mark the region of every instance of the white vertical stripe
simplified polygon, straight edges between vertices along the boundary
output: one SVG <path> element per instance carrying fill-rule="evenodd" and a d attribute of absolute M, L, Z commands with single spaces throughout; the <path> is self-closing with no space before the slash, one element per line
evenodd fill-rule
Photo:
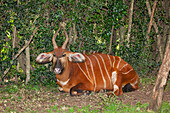
<path fill-rule="evenodd" d="M 105 62 L 102 56 L 98 54 L 101 58 L 103 62 L 105 69 L 106 72 L 108 76 L 110 82 L 110 86 L 112 86 L 111 80 L 110 76 L 106 67 Z"/>
<path fill-rule="evenodd" d="M 117 68 L 119 68 L 119 65 L 121 61 L 121 58 L 119 57 L 118 56 L 119 60 L 119 61 L 117 65 Z"/>
<path fill-rule="evenodd" d="M 89 70 L 85 61 L 86 70 L 87 70 L 88 77 L 92 80 L 90 75 Z"/>
<path fill-rule="evenodd" d="M 123 66 L 122 67 L 120 70 L 121 71 L 124 67 L 128 65 L 127 63 Z"/>
<path fill-rule="evenodd" d="M 89 59 L 91 66 L 91 68 L 93 75 L 95 85 L 94 88 L 94 93 L 96 89 L 96 80 L 93 68 L 92 62 L 90 58 L 86 55 L 85 56 Z"/>
<path fill-rule="evenodd" d="M 100 65 L 98 58 L 94 55 L 93 55 L 97 61 L 101 72 L 102 77 L 104 84 L 104 89 L 106 89 L 106 81 L 104 77 L 103 72 Z"/>
<path fill-rule="evenodd" d="M 113 65 L 113 69 L 114 67 L 115 61 L 115 57 L 113 55 L 114 60 Z"/>
<path fill-rule="evenodd" d="M 112 63 L 109 55 L 107 54 L 108 57 L 110 62 L 110 66 L 112 66 Z"/>
<path fill-rule="evenodd" d="M 90 79 L 83 70 L 79 64 L 80 63 L 76 63 L 80 69 L 89 81 L 92 83 L 92 81 Z"/>

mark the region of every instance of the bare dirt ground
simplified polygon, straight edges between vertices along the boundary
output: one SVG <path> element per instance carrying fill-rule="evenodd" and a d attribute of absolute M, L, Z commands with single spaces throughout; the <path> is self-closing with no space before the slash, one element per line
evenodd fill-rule
<path fill-rule="evenodd" d="M 98 104 L 104 100 L 104 98 L 109 98 L 107 94 L 108 93 L 102 92 L 98 93 L 97 93 L 87 96 L 89 95 L 84 95 L 80 96 L 70 97 L 67 93 L 66 97 L 64 96 L 63 97 L 59 99 L 59 102 L 58 100 L 60 106 L 64 105 L 69 106 L 75 106 L 80 107 L 90 105 L 94 106 Z M 116 99 L 120 100 L 123 104 L 127 104 L 134 105 L 135 107 L 136 103 L 140 102 L 141 104 L 148 103 L 151 99 L 152 92 L 154 85 L 148 85 L 146 86 L 141 86 L 140 89 L 139 89 L 135 91 L 130 92 L 126 92 L 122 95 L 117 97 Z M 168 102 L 170 102 L 170 88 L 167 88 L 164 94 L 164 96 L 163 101 Z M 66 95 L 64 94 L 59 94 L 61 97 L 61 95 Z"/>
<path fill-rule="evenodd" d="M 103 101 L 109 101 L 108 96 L 105 92 L 93 93 L 89 95 L 75 96 L 71 96 L 67 93 L 58 92 L 58 88 L 52 88 L 54 89 L 50 90 L 45 87 L 39 87 L 39 89 L 34 89 L 28 90 L 24 88 L 18 90 L 16 93 L 2 92 L 3 88 L 1 85 L 0 90 L 1 90 L 0 97 L 0 112 L 20 112 L 31 111 L 46 112 L 46 110 L 54 108 L 54 107 L 58 109 L 66 110 L 72 107 L 82 108 L 84 106 L 88 106 L 92 108 L 98 109 L 100 111 L 104 109 Z M 151 98 L 152 92 L 154 85 L 152 84 L 146 85 L 148 84 L 141 86 L 138 90 L 131 92 L 124 93 L 123 95 L 115 98 L 110 98 L 113 99 L 117 99 L 123 103 L 124 104 L 136 105 L 136 103 L 140 102 L 141 104 L 145 103 L 149 103 L 149 102 Z M 166 102 L 170 102 L 170 89 L 168 85 L 165 91 L 163 100 Z M 17 90 L 17 85 L 16 88 Z"/>

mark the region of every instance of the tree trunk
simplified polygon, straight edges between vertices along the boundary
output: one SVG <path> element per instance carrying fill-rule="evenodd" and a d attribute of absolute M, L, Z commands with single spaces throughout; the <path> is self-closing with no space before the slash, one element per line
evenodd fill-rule
<path fill-rule="evenodd" d="M 170 24 L 169 22 L 165 23 L 165 25 L 163 27 L 163 32 L 164 30 L 163 34 L 163 38 L 162 38 L 164 41 L 165 42 L 160 44 L 162 44 L 163 51 L 163 55 L 165 52 L 167 44 L 168 46 L 168 42 L 170 39 L 169 30 L 170 26 L 169 28 Z M 168 21 L 169 19 L 169 14 L 170 12 L 169 7 L 169 3 L 170 1 L 168 0 L 163 0 L 162 3 L 163 9 L 165 12 L 165 19 Z"/>
<path fill-rule="evenodd" d="M 152 98 L 149 104 L 148 110 L 153 110 L 157 111 L 160 110 L 162 104 L 163 94 L 164 89 L 167 82 L 167 80 L 170 70 L 170 41 L 169 41 L 167 46 L 166 49 L 166 50 L 162 64 L 159 70 L 159 72 L 157 78 L 156 83 L 153 90 Z"/>
<path fill-rule="evenodd" d="M 16 27 L 14 25 L 13 32 L 13 37 L 12 44 L 13 48 L 12 46 L 13 51 L 12 56 L 13 58 L 14 56 L 15 51 L 14 51 L 17 40 L 16 42 Z M 18 62 L 17 60 L 17 64 L 16 69 L 18 73 L 19 71 L 19 67 L 18 69 L 19 65 L 18 67 Z"/>
<path fill-rule="evenodd" d="M 26 53 L 26 83 L 27 85 L 30 79 L 30 55 L 29 46 L 25 49 Z M 26 41 L 25 39 L 25 43 L 28 43 L 27 39 Z"/>
<path fill-rule="evenodd" d="M 26 73 L 26 60 L 25 59 L 26 57 L 24 53 L 21 53 L 19 57 L 18 58 L 19 63 L 21 68 L 22 69 L 24 74 Z"/>
<path fill-rule="evenodd" d="M 120 47 L 124 45 L 123 44 L 125 36 L 126 28 L 124 26 L 120 26 L 120 40 L 119 45 Z M 124 21 L 124 15 L 122 18 L 122 21 Z"/>
<path fill-rule="evenodd" d="M 13 39 L 12 44 L 13 42 L 12 46 L 13 44 L 13 53 L 12 57 L 14 57 L 14 54 L 15 50 L 14 52 L 16 41 L 16 27 L 14 25 L 13 32 Z M 17 60 L 17 64 L 16 69 L 18 73 L 19 71 L 19 62 Z M 16 73 L 15 76 L 15 83 L 18 84 L 18 78 Z"/>
<path fill-rule="evenodd" d="M 130 41 L 130 36 L 132 24 L 132 20 L 133 10 L 134 0 L 131 0 L 131 5 L 130 9 L 129 18 L 128 28 L 127 39 L 127 43 L 128 41 L 127 47 L 130 47 L 129 43 Z"/>
<path fill-rule="evenodd" d="M 126 32 L 125 26 L 120 26 L 120 31 L 119 29 L 120 33 L 119 36 L 120 34 L 120 38 L 119 47 L 123 46 L 123 44 L 125 36 L 125 30 Z M 121 21 L 124 22 L 125 20 L 125 16 L 123 14 L 122 17 Z M 125 0 L 123 0 L 124 5 L 125 4 Z"/>
<path fill-rule="evenodd" d="M 25 71 L 26 60 L 25 62 L 25 57 L 24 53 L 21 53 L 18 57 L 17 65 L 16 68 L 18 69 L 16 69 L 19 73 L 19 70 L 20 66 L 23 71 L 23 73 L 27 73 Z M 16 47 L 20 48 L 22 47 L 18 44 L 20 43 L 20 39 L 19 39 L 16 37 L 15 43 L 16 41 L 15 45 Z"/>

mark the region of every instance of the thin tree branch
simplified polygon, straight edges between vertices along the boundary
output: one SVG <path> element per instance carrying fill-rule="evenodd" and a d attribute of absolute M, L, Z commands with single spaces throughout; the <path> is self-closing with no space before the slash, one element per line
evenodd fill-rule
<path fill-rule="evenodd" d="M 112 26 L 111 35 L 110 40 L 109 53 L 110 54 L 111 54 L 112 48 L 112 44 L 113 36 L 114 26 Z"/>
<path fill-rule="evenodd" d="M 147 41 L 149 41 L 149 37 L 148 34 L 150 33 L 152 25 L 154 13 L 156 8 L 157 0 L 155 0 L 154 3 L 151 16 L 150 19 L 149 28 L 148 26 L 147 36 L 146 34 L 147 38 Z M 149 2 L 148 0 L 146 1 Z"/>
<path fill-rule="evenodd" d="M 160 34 L 159 33 L 158 27 L 155 21 L 153 19 L 153 26 L 156 32 L 158 41 L 157 40 L 158 47 L 160 54 L 160 59 L 163 60 L 163 52 L 161 44 L 161 40 L 162 38 Z M 151 17 L 151 8 L 149 2 L 149 0 L 147 0 L 146 3 L 146 4 L 148 11 L 149 16 Z M 148 40 L 149 40 L 149 39 L 148 38 Z"/>

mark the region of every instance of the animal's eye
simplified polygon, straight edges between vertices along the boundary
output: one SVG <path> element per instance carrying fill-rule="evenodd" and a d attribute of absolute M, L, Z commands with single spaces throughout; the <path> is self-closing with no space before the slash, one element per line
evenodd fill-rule
<path fill-rule="evenodd" d="M 65 57 L 66 55 L 67 54 L 63 54 L 62 57 Z"/>

